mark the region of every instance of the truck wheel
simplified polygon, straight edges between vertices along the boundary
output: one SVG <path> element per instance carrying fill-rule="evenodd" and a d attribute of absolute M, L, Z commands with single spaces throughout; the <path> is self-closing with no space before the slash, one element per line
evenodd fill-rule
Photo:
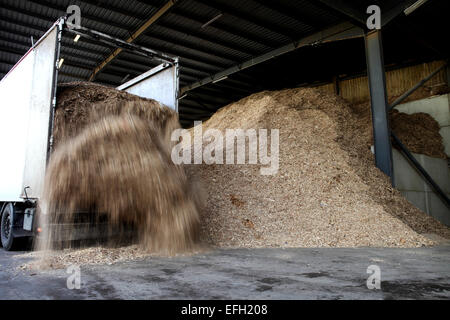
<path fill-rule="evenodd" d="M 12 232 L 13 228 L 13 222 L 14 208 L 12 204 L 10 203 L 5 206 L 2 213 L 1 218 L 0 230 L 1 242 L 4 248 L 4 249 L 8 251 L 12 249 L 14 240 Z"/>

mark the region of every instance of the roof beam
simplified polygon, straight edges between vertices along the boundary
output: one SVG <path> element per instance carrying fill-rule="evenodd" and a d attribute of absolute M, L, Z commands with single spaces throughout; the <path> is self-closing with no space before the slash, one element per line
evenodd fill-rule
<path fill-rule="evenodd" d="M 163 6 L 154 14 L 136 31 L 125 41 L 131 43 L 138 37 L 154 23 L 165 13 L 175 4 L 177 0 L 170 0 Z M 122 48 L 118 48 L 110 55 L 95 68 L 89 78 L 89 81 L 92 81 L 98 73 L 122 51 Z"/>
<path fill-rule="evenodd" d="M 274 50 L 267 53 L 231 67 L 220 72 L 214 75 L 201 80 L 188 86 L 181 88 L 180 95 L 199 87 L 216 81 L 245 69 L 269 60 L 284 54 L 298 49 L 302 47 L 314 45 L 321 43 L 329 42 L 360 37 L 364 36 L 364 30 L 354 26 L 350 23 L 342 23 L 311 35 Z"/>

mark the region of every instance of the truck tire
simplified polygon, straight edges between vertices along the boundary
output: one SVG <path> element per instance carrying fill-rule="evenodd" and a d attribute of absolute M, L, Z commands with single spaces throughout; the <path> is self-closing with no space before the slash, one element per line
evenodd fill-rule
<path fill-rule="evenodd" d="M 14 207 L 10 202 L 9 204 L 5 205 L 1 216 L 0 227 L 0 237 L 3 248 L 8 251 L 12 250 L 14 244 L 13 231 L 12 233 L 13 227 Z"/>

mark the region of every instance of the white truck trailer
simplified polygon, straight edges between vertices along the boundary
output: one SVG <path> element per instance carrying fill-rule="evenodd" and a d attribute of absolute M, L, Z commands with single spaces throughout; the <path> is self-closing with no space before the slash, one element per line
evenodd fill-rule
<path fill-rule="evenodd" d="M 47 163 L 52 152 L 53 130 L 53 123 L 56 105 L 58 73 L 64 58 L 60 56 L 63 33 L 71 33 L 126 50 L 162 62 L 158 66 L 116 88 L 144 97 L 154 99 L 178 111 L 178 96 L 179 71 L 178 58 L 120 40 L 99 32 L 82 27 L 67 26 L 66 17 L 62 17 L 42 36 L 0 81 L 0 194 L 0 240 L 4 249 L 10 250 L 19 238 L 32 237 L 40 230 L 36 224 L 36 208 L 43 191 L 43 184 Z"/>

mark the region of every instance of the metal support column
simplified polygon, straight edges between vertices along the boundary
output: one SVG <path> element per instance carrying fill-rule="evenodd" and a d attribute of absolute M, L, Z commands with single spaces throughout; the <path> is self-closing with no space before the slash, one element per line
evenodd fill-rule
<path fill-rule="evenodd" d="M 340 83 L 339 76 L 337 75 L 333 77 L 333 82 L 335 94 L 339 96 L 340 94 Z"/>
<path fill-rule="evenodd" d="M 450 87 L 450 62 L 448 59 L 447 61 L 447 66 L 446 70 L 447 80 L 447 86 Z"/>
<path fill-rule="evenodd" d="M 366 33 L 365 38 L 366 56 L 371 102 L 375 156 L 376 166 L 387 175 L 391 178 L 392 185 L 394 185 L 393 176 L 392 150 L 390 136 L 390 129 L 388 115 L 388 106 L 386 85 L 384 64 L 382 43 L 380 30 Z"/>

